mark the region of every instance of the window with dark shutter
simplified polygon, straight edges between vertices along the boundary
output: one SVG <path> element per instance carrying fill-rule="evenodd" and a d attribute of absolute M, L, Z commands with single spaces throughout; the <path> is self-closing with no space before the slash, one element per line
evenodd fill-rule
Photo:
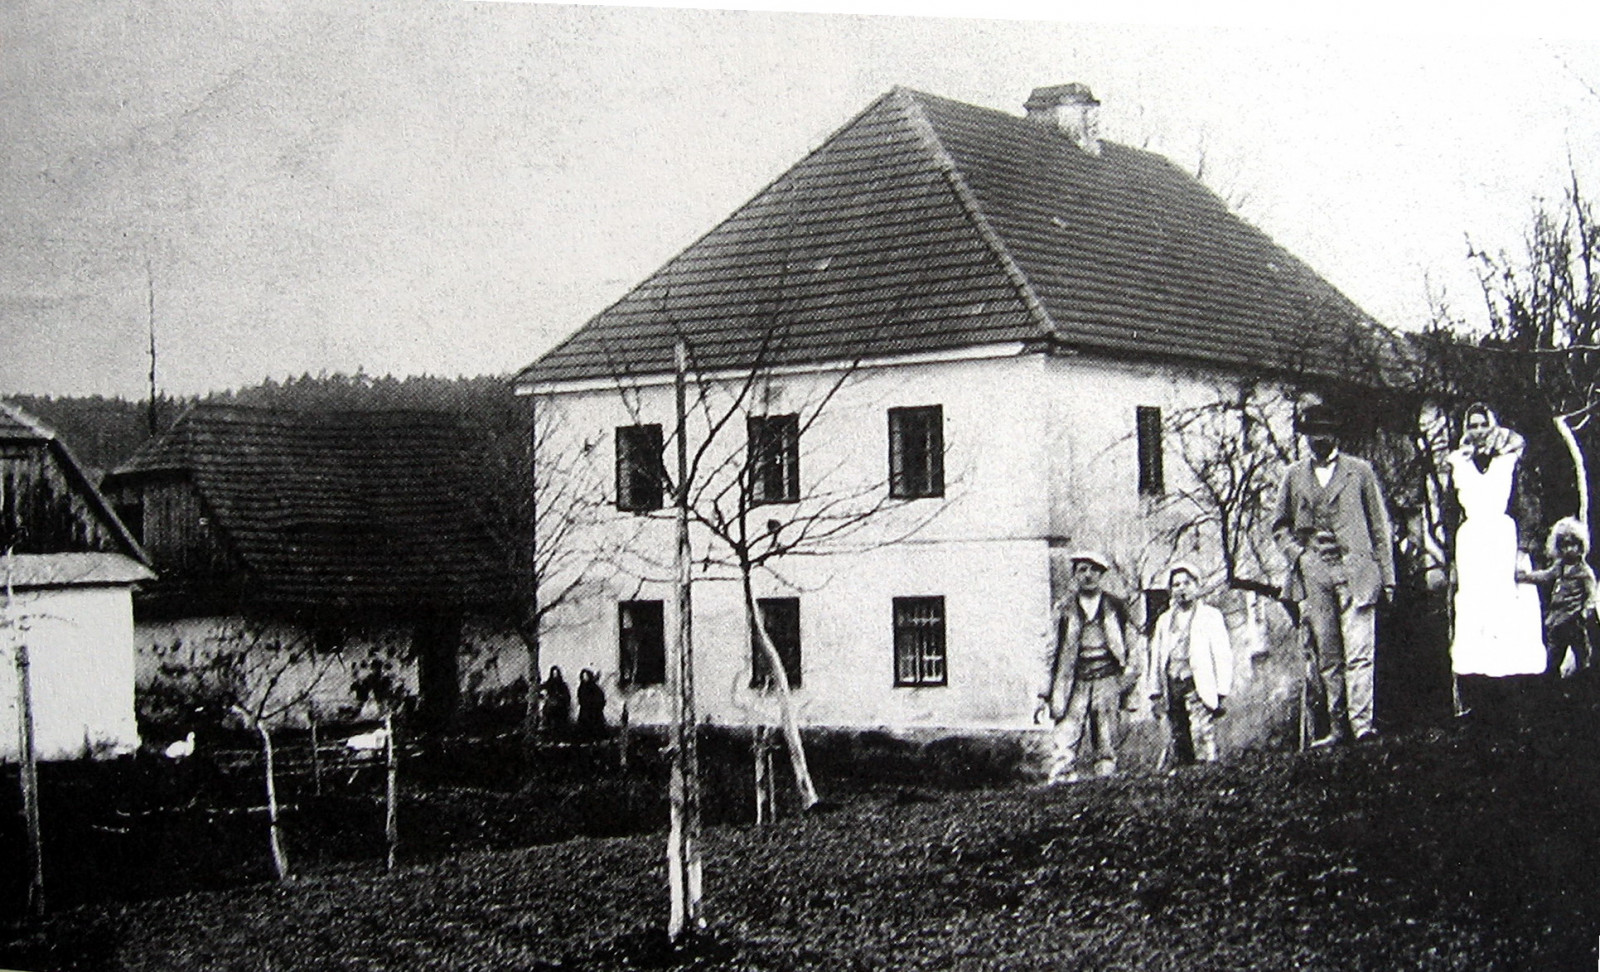
<path fill-rule="evenodd" d="M 751 499 L 754 504 L 794 502 L 799 501 L 799 415 L 787 415 L 750 417 L 747 423 L 748 457 Z"/>
<path fill-rule="evenodd" d="M 619 602 L 619 683 L 623 688 L 662 685 L 666 680 L 666 657 L 664 637 L 664 606 L 661 600 L 632 600 Z"/>
<path fill-rule="evenodd" d="M 941 686 L 947 684 L 945 621 L 945 605 L 943 596 L 928 597 L 901 597 L 893 599 L 894 653 L 894 684 L 898 687 L 923 686 Z"/>
<path fill-rule="evenodd" d="M 656 424 L 617 427 L 615 436 L 616 468 L 616 505 L 621 511 L 646 512 L 663 508 L 663 438 L 661 425 Z"/>
<path fill-rule="evenodd" d="M 1163 455 L 1162 413 L 1160 407 L 1138 406 L 1136 417 L 1139 475 L 1138 489 L 1141 495 L 1156 496 L 1165 493 Z"/>
<path fill-rule="evenodd" d="M 799 598 L 768 598 L 758 599 L 757 604 L 761 619 L 784 667 L 789 689 L 799 688 L 802 684 Z M 759 632 L 752 630 L 752 688 L 771 690 L 774 686 L 774 674 L 765 651 L 759 641 Z"/>
<path fill-rule="evenodd" d="M 911 499 L 943 496 L 944 490 L 943 445 L 942 436 L 942 405 L 896 408 L 888 410 L 889 442 L 889 489 L 891 497 Z"/>

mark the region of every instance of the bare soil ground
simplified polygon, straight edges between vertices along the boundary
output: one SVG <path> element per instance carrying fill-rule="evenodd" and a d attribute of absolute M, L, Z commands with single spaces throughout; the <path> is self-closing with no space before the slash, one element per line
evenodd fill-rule
<path fill-rule="evenodd" d="M 1600 685 L 1531 686 L 1486 699 L 1469 720 L 1326 752 L 1249 756 L 1229 765 L 1039 789 L 1018 785 L 952 791 L 928 787 L 835 785 L 836 807 L 762 828 L 724 823 L 706 832 L 708 930 L 682 950 L 664 947 L 663 836 L 583 837 L 538 847 L 439 854 L 385 873 L 372 862 L 326 862 L 286 885 L 264 883 L 128 903 L 98 902 L 57 910 L 42 924 L 12 922 L 0 936 L 0 965 L 26 969 L 941 969 L 1593 969 L 1600 928 Z"/>

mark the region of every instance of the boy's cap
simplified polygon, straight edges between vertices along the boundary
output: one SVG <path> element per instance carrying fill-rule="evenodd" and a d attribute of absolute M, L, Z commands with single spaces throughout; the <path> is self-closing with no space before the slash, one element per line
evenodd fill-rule
<path fill-rule="evenodd" d="M 1096 566 L 1103 570 L 1109 570 L 1110 566 L 1107 558 L 1097 551 L 1089 550 L 1074 551 L 1070 556 L 1071 564 L 1088 563 Z"/>

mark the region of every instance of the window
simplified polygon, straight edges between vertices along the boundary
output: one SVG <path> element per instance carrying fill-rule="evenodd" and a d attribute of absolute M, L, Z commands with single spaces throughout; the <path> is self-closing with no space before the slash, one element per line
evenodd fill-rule
<path fill-rule="evenodd" d="M 1162 416 L 1160 407 L 1138 406 L 1136 417 L 1138 451 L 1139 481 L 1138 488 L 1141 495 L 1160 495 L 1165 493 L 1163 459 Z"/>
<path fill-rule="evenodd" d="M 1145 616 L 1144 629 L 1144 634 L 1147 638 L 1153 636 L 1155 625 L 1161 614 L 1166 611 L 1170 603 L 1170 590 L 1165 588 L 1150 588 L 1143 592 L 1145 604 L 1144 609 Z"/>
<path fill-rule="evenodd" d="M 747 425 L 748 452 L 751 498 L 754 503 L 798 502 L 799 498 L 799 415 L 749 417 Z"/>
<path fill-rule="evenodd" d="M 918 498 L 943 496 L 944 490 L 942 426 L 942 406 L 896 408 L 888 410 L 890 476 L 889 491 L 892 498 Z"/>
<path fill-rule="evenodd" d="M 902 597 L 893 599 L 895 685 L 899 687 L 912 686 L 941 686 L 947 683 L 944 597 Z"/>
<path fill-rule="evenodd" d="M 761 619 L 785 669 L 788 687 L 792 689 L 801 687 L 801 651 L 798 597 L 758 599 L 757 604 Z M 774 687 L 774 674 L 760 641 L 759 633 L 752 630 L 752 687 L 770 690 Z"/>
<path fill-rule="evenodd" d="M 619 683 L 624 687 L 638 687 L 664 684 L 666 680 L 666 657 L 664 637 L 663 602 L 658 600 L 636 600 L 619 602 Z"/>
<path fill-rule="evenodd" d="M 616 429 L 616 503 L 619 510 L 645 512 L 663 508 L 663 443 L 662 430 L 659 424 L 622 426 Z"/>

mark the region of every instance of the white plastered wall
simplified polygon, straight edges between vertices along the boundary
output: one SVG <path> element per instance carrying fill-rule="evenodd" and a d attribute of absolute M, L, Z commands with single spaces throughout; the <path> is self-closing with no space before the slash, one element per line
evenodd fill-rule
<path fill-rule="evenodd" d="M 41 760 L 59 760 L 130 753 L 140 745 L 134 707 L 134 650 L 131 593 L 128 586 L 109 585 L 17 591 L 10 613 L 22 624 L 7 633 L 0 675 L 0 757 L 15 762 L 19 753 L 19 700 L 16 655 L 18 636 L 26 641 L 29 656 L 36 753 Z"/>

